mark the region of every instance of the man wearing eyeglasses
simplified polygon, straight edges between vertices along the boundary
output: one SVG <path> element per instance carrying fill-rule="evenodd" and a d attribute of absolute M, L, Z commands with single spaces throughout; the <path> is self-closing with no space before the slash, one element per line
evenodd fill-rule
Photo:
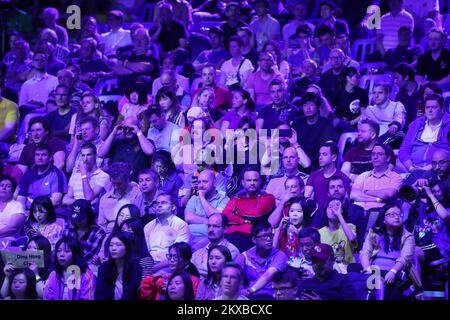
<path fill-rule="evenodd" d="M 298 276 L 296 272 L 288 268 L 284 272 L 276 274 L 273 279 L 273 283 L 272 285 L 274 293 L 274 298 L 277 300 L 298 300 L 297 294 L 298 292 Z"/>
<path fill-rule="evenodd" d="M 400 175 L 389 168 L 390 152 L 388 146 L 381 144 L 375 144 L 372 150 L 372 160 L 373 170 L 365 172 L 357 176 L 352 187 L 350 198 L 355 201 L 354 204 L 362 207 L 366 210 L 373 208 L 378 208 L 384 206 L 385 202 L 396 197 L 398 190 L 403 183 L 403 179 Z"/>
<path fill-rule="evenodd" d="M 332 100 L 335 94 L 334 89 L 336 85 L 340 80 L 343 72 L 346 66 L 344 64 L 345 58 L 345 54 L 341 49 L 335 48 L 330 51 L 329 58 L 329 64 L 331 69 L 323 73 L 320 80 L 319 84 L 323 91 L 327 99 Z"/>
<path fill-rule="evenodd" d="M 236 260 L 243 268 L 247 275 L 250 285 L 245 294 L 253 300 L 273 300 L 274 291 L 271 284 L 273 278 L 278 272 L 282 272 L 286 269 L 288 257 L 280 250 L 273 247 L 273 239 L 274 235 L 272 227 L 266 220 L 260 220 L 253 225 L 251 230 L 252 240 L 255 246 L 241 254 Z"/>

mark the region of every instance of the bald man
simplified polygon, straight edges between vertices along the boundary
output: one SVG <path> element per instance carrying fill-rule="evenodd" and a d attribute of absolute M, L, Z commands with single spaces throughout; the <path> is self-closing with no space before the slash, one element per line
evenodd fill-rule
<path fill-rule="evenodd" d="M 190 198 L 186 206 L 185 213 L 185 220 L 188 224 L 192 235 L 193 236 L 192 243 L 194 250 L 204 246 L 208 241 L 208 230 L 207 226 L 209 217 L 214 214 L 222 212 L 229 200 L 229 199 L 224 193 L 219 193 L 216 189 L 216 179 L 214 171 L 208 169 L 201 171 L 198 177 L 198 192 Z"/>
<path fill-rule="evenodd" d="M 428 186 L 430 181 L 446 181 L 449 185 L 450 181 L 449 155 L 446 149 L 436 149 L 433 154 L 431 163 L 432 169 L 428 171 L 424 171 L 414 172 L 408 179 L 407 183 L 413 183 L 420 187 L 424 186 Z M 413 179 L 417 179 L 415 183 Z M 421 174 L 418 178 L 416 177 Z"/>
<path fill-rule="evenodd" d="M 98 157 L 103 158 L 111 157 L 111 163 L 122 161 L 129 162 L 132 167 L 132 179 L 137 182 L 138 174 L 142 169 L 149 167 L 150 163 L 149 159 L 155 151 L 155 147 L 153 143 L 147 139 L 140 129 L 138 120 L 134 117 L 127 117 L 120 124 L 116 125 L 110 134 L 98 149 Z"/>
<path fill-rule="evenodd" d="M 320 80 L 319 84 L 323 91 L 327 99 L 331 101 L 334 97 L 334 89 L 337 83 L 341 80 L 341 75 L 344 70 L 346 66 L 344 65 L 345 57 L 344 53 L 341 49 L 335 48 L 330 51 L 328 60 L 331 67 L 331 69 L 323 73 Z"/>

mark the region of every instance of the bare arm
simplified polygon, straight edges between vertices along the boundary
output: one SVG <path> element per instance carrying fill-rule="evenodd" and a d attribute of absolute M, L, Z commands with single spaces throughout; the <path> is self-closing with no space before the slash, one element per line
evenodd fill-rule
<path fill-rule="evenodd" d="M 117 135 L 118 125 L 116 125 L 105 141 L 102 143 L 98 149 L 98 156 L 101 158 L 103 158 L 107 157 L 108 154 L 111 148 L 111 147 L 116 135 Z"/>
<path fill-rule="evenodd" d="M 62 198 L 63 194 L 59 192 L 56 192 L 51 194 L 50 198 L 52 202 L 55 207 L 60 205 L 61 203 Z"/>
<path fill-rule="evenodd" d="M 3 237 L 14 236 L 23 225 L 26 219 L 26 215 L 19 213 L 16 214 L 14 214 L 8 224 L 4 227 L 0 229 L 0 238 Z"/>
<path fill-rule="evenodd" d="M 66 153 L 63 151 L 57 151 L 53 156 L 53 162 L 55 166 L 63 172 L 64 172 L 65 163 Z"/>
<path fill-rule="evenodd" d="M 68 206 L 72 205 L 75 200 L 73 196 L 73 188 L 74 187 L 70 186 L 68 188 L 68 193 L 64 195 L 63 199 L 62 201 L 63 205 L 67 205 Z"/>
<path fill-rule="evenodd" d="M 185 221 L 189 224 L 206 224 L 208 223 L 208 219 L 203 217 L 198 216 L 194 211 L 190 210 L 186 209 L 188 210 L 185 210 Z"/>
<path fill-rule="evenodd" d="M 259 278 L 252 287 L 255 289 L 255 292 L 263 288 L 271 281 L 274 276 L 278 271 L 277 269 L 273 267 L 269 267 L 264 273 L 264 274 L 259 277 Z"/>
<path fill-rule="evenodd" d="M 4 123 L 4 127 L 3 130 L 0 131 L 0 141 L 3 141 L 9 139 L 14 132 L 15 129 L 17 124 L 16 122 L 9 122 L 9 121 Z"/>

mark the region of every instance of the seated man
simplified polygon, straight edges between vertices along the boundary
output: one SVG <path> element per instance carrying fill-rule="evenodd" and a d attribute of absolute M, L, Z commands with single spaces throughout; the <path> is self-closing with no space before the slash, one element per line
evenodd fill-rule
<path fill-rule="evenodd" d="M 97 221 L 98 225 L 104 229 L 107 234 L 110 234 L 113 228 L 119 210 L 124 204 L 133 203 L 135 202 L 140 192 L 138 186 L 130 180 L 131 171 L 130 164 L 125 162 L 116 162 L 111 165 L 107 173 L 109 174 L 111 181 L 112 188 L 101 197 L 99 205 L 99 213 Z"/>
<path fill-rule="evenodd" d="M 208 169 L 201 172 L 198 177 L 198 189 L 197 194 L 194 194 L 187 203 L 185 211 L 185 221 L 189 224 L 189 228 L 192 235 L 192 246 L 194 250 L 203 246 L 207 241 L 208 227 L 207 229 L 208 218 L 214 214 L 222 212 L 229 200 L 229 198 L 223 193 L 217 192 L 215 184 L 216 180 L 214 171 Z"/>
<path fill-rule="evenodd" d="M 137 207 L 138 206 L 141 212 L 141 218 L 143 222 L 143 225 L 145 225 L 149 222 L 155 218 L 156 212 L 156 199 L 160 192 L 159 190 L 160 186 L 160 180 L 158 175 L 155 171 L 151 169 L 146 168 L 141 170 L 138 174 L 138 181 L 140 192 L 134 203 Z"/>
<path fill-rule="evenodd" d="M 274 236 L 272 226 L 267 221 L 261 220 L 254 224 L 251 230 L 252 240 L 255 246 L 244 252 L 237 258 L 236 262 L 242 266 L 249 280 L 249 288 L 247 293 L 250 298 L 256 300 L 273 300 L 273 289 L 271 283 L 273 277 L 279 272 L 283 272 L 286 268 L 288 258 L 282 251 L 273 247 L 273 238 Z"/>
<path fill-rule="evenodd" d="M 275 177 L 270 180 L 267 186 L 265 191 L 270 194 L 274 195 L 276 200 L 277 206 L 284 197 L 285 197 L 286 193 L 285 188 L 285 184 L 288 178 L 295 176 L 299 177 L 305 182 L 307 181 L 308 175 L 304 173 L 299 171 L 299 155 L 301 148 L 298 144 L 295 148 L 291 147 L 286 148 L 283 153 L 282 162 L 284 170 L 284 174 L 280 177 Z M 301 151 L 303 154 L 305 152 Z"/>
<path fill-rule="evenodd" d="M 183 92 L 190 92 L 190 79 L 184 76 L 179 74 L 176 63 L 176 56 L 172 53 L 168 53 L 161 57 L 161 68 L 160 73 L 161 75 L 165 72 L 172 74 L 175 77 L 174 82 L 180 87 Z M 161 78 L 156 78 L 152 84 L 152 95 L 155 96 L 160 88 L 163 86 L 161 82 Z"/>
<path fill-rule="evenodd" d="M 251 231 L 252 221 L 259 219 L 267 218 L 275 206 L 275 196 L 265 193 L 261 191 L 261 178 L 259 170 L 256 166 L 247 166 L 241 170 L 241 181 L 243 189 L 236 195 L 231 198 L 222 212 L 230 219 L 230 226 L 228 229 L 228 239 L 242 251 L 249 249 L 252 245 L 250 229 Z"/>
<path fill-rule="evenodd" d="M 389 129 L 389 125 L 392 121 L 396 121 L 400 123 L 403 128 L 406 120 L 406 111 L 404 106 L 401 102 L 389 100 L 389 95 L 392 89 L 389 83 L 383 82 L 378 82 L 374 84 L 372 93 L 373 97 L 373 105 L 369 105 L 363 112 L 360 119 L 369 119 L 378 123 L 380 127 L 380 136 L 387 132 Z"/>
<path fill-rule="evenodd" d="M 278 273 L 273 277 L 272 286 L 274 292 L 274 296 L 276 300 L 298 300 L 297 293 L 298 295 L 298 274 L 294 271 L 288 268 L 283 272 Z"/>
<path fill-rule="evenodd" d="M 429 94 L 425 100 L 425 112 L 424 116 L 418 118 L 411 123 L 408 129 L 407 133 L 399 151 L 399 159 L 407 170 L 412 173 L 416 171 L 426 171 L 431 169 L 431 159 L 435 149 L 439 148 L 450 151 L 448 143 L 448 135 L 450 130 L 448 123 L 450 118 L 445 109 L 444 102 L 442 96 L 434 94 Z"/>
<path fill-rule="evenodd" d="M 338 177 L 342 179 L 345 183 L 347 191 L 350 189 L 350 179 L 336 167 L 336 162 L 339 151 L 335 143 L 327 142 L 322 144 L 319 150 L 319 164 L 321 169 L 312 173 L 308 179 L 305 189 L 305 198 L 314 198 L 319 207 L 324 207 L 328 201 L 327 188 L 328 181 L 333 178 Z"/>
<path fill-rule="evenodd" d="M 35 162 L 35 154 L 36 146 L 40 144 L 45 144 L 49 146 L 53 157 L 53 163 L 58 169 L 63 170 L 64 168 L 66 156 L 66 148 L 64 142 L 58 138 L 54 137 L 50 135 L 51 132 L 50 125 L 45 117 L 36 117 L 31 119 L 28 130 L 29 136 L 28 144 L 23 149 L 17 164 L 18 174 L 23 174 L 34 166 Z"/>
<path fill-rule="evenodd" d="M 397 47 L 387 50 L 384 56 L 384 60 L 391 69 L 398 64 L 403 62 L 405 63 L 412 64 L 416 62 L 418 58 L 421 54 L 421 50 L 419 46 L 411 48 L 412 30 L 404 26 L 398 29 L 398 43 Z"/>
<path fill-rule="evenodd" d="M 136 182 L 138 172 L 144 168 L 149 167 L 149 159 L 153 154 L 155 150 L 154 144 L 145 137 L 138 126 L 139 125 L 138 120 L 134 117 L 130 117 L 123 120 L 122 124 L 116 125 L 105 141 L 100 146 L 98 149 L 98 156 L 102 158 L 106 158 L 109 156 L 111 162 L 124 161 L 128 162 L 132 168 L 132 177 Z"/>
<path fill-rule="evenodd" d="M 316 244 L 313 249 L 310 257 L 313 264 L 314 274 L 314 278 L 301 280 L 299 284 L 300 300 L 352 300 L 356 299 L 356 292 L 351 280 L 347 275 L 341 274 L 334 270 L 333 271 L 334 259 L 334 255 L 333 248 L 327 244 Z"/>
<path fill-rule="evenodd" d="M 68 142 L 70 141 L 69 128 L 72 116 L 78 111 L 70 106 L 70 88 L 64 85 L 60 84 L 55 88 L 55 100 L 57 109 L 47 114 L 46 117 L 50 124 L 52 132 L 54 136 L 59 138 Z"/>
<path fill-rule="evenodd" d="M 97 41 L 93 38 L 85 38 L 80 42 L 81 46 L 79 51 L 80 57 L 77 63 L 79 64 L 81 72 L 80 79 L 92 88 L 94 88 L 96 83 L 99 78 L 103 76 L 105 72 L 110 72 L 110 68 L 102 59 L 95 57 L 95 55 L 97 48 Z"/>
<path fill-rule="evenodd" d="M 33 70 L 32 71 L 33 76 L 24 82 L 20 89 L 18 106 L 22 108 L 22 117 L 25 116 L 26 111 L 40 109 L 44 107 L 49 94 L 58 84 L 58 79 L 54 76 L 48 74 L 47 71 L 48 55 L 44 52 L 38 51 L 34 53 L 32 63 Z M 26 106 L 23 109 L 22 106 Z"/>
<path fill-rule="evenodd" d="M 72 170 L 79 171 L 81 163 L 83 162 L 80 151 L 82 146 L 88 143 L 94 145 L 96 149 L 96 153 L 102 143 L 102 141 L 99 135 L 100 127 L 97 119 L 91 116 L 87 116 L 79 120 L 79 125 L 81 133 L 77 134 L 69 154 L 66 161 L 66 172 L 70 173 Z M 96 155 L 96 164 L 98 168 L 102 168 L 105 159 L 101 158 Z"/>
<path fill-rule="evenodd" d="M 358 122 L 358 145 L 352 148 L 344 154 L 344 158 L 341 170 L 344 174 L 345 173 L 353 182 L 357 176 L 362 173 L 373 169 L 371 159 L 372 150 L 374 146 L 378 141 L 379 130 L 379 126 L 374 120 L 365 119 Z M 394 168 L 396 161 L 395 154 L 393 153 L 389 155 L 390 159 L 389 165 L 392 170 Z"/>
<path fill-rule="evenodd" d="M 350 197 L 356 205 L 362 206 L 365 210 L 382 207 L 389 200 L 394 199 L 400 187 L 403 183 L 403 179 L 398 173 L 394 172 L 389 168 L 390 152 L 388 146 L 376 143 L 372 150 L 372 160 L 373 170 L 362 173 L 356 178 L 352 187 Z"/>
<path fill-rule="evenodd" d="M 319 150 L 322 143 L 330 140 L 337 141 L 338 139 L 338 135 L 332 123 L 329 119 L 320 116 L 319 107 L 322 103 L 320 97 L 313 93 L 306 93 L 303 97 L 300 103 L 303 107 L 304 117 L 300 117 L 295 119 L 292 124 L 293 129 L 297 132 L 297 138 L 299 144 L 311 160 L 312 165 L 312 169 L 319 168 Z"/>
<path fill-rule="evenodd" d="M 156 200 L 156 212 L 157 218 L 148 223 L 144 228 L 144 233 L 148 250 L 155 262 L 154 270 L 155 272 L 169 266 L 169 262 L 167 259 L 168 250 L 171 245 L 178 242 L 184 242 L 189 243 L 190 235 L 189 229 L 187 223 L 178 217 L 176 215 L 177 209 L 175 201 L 170 194 L 161 193 Z"/>
<path fill-rule="evenodd" d="M 220 285 L 222 295 L 213 300 L 250 300 L 241 294 L 243 288 L 244 280 L 246 276 L 242 268 L 239 264 L 232 262 L 227 262 L 224 267 L 221 274 Z"/>
<path fill-rule="evenodd" d="M 99 45 L 100 49 L 104 54 L 106 56 L 115 56 L 117 47 L 118 48 L 133 44 L 130 35 L 130 30 L 125 30 L 122 28 L 123 20 L 123 13 L 119 10 L 113 10 L 107 13 L 107 21 L 110 31 L 102 34 Z"/>
<path fill-rule="evenodd" d="M 99 200 L 99 198 L 108 188 L 110 179 L 109 175 L 97 167 L 96 161 L 97 157 L 97 153 L 95 145 L 87 143 L 81 147 L 80 154 L 81 162 L 78 168 L 72 172 L 68 185 L 68 191 L 63 200 L 63 205 L 71 205 L 75 200 L 82 199 L 89 200 L 92 204 L 96 204 Z"/>
<path fill-rule="evenodd" d="M 427 171 L 416 171 L 411 174 L 407 179 L 406 183 L 411 184 L 416 183 L 417 186 L 421 187 L 425 186 L 429 186 L 432 181 L 446 181 L 449 186 L 450 184 L 450 177 L 449 154 L 447 150 L 443 149 L 435 149 L 432 156 L 431 163 L 432 169 Z"/>
<path fill-rule="evenodd" d="M 208 63 L 212 64 L 216 69 L 220 69 L 221 65 L 228 57 L 228 51 L 224 49 L 223 33 L 222 29 L 217 27 L 210 27 L 208 33 L 211 45 L 211 49 L 203 51 L 199 54 L 193 62 L 193 65 L 197 71 L 201 71 L 205 64 Z"/>
<path fill-rule="evenodd" d="M 156 150 L 165 150 L 171 152 L 173 147 L 180 143 L 180 134 L 181 128 L 175 124 L 167 120 L 165 114 L 161 108 L 150 108 L 146 114 L 152 127 L 148 130 L 147 137 L 148 139 L 154 142 Z"/>
<path fill-rule="evenodd" d="M 209 241 L 205 246 L 195 251 L 192 256 L 191 261 L 196 267 L 201 277 L 206 277 L 208 272 L 207 262 L 208 260 L 208 252 L 209 248 L 214 246 L 221 245 L 227 247 L 230 251 L 234 261 L 240 253 L 238 249 L 230 242 L 225 238 L 226 231 L 228 227 L 229 220 L 226 216 L 222 214 L 217 213 L 212 215 L 208 218 L 207 231 L 207 237 Z"/>
<path fill-rule="evenodd" d="M 35 147 L 35 165 L 28 171 L 23 176 L 20 183 L 17 200 L 22 203 L 25 208 L 29 209 L 33 200 L 38 196 L 48 196 L 55 207 L 60 205 L 63 194 L 67 192 L 67 181 L 64 173 L 52 164 L 52 155 L 50 147 L 47 145 L 42 144 Z"/>

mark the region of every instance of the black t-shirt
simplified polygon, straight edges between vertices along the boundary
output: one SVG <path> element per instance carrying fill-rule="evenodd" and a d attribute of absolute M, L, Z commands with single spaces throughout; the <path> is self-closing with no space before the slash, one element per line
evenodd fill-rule
<path fill-rule="evenodd" d="M 318 162 L 320 145 L 324 142 L 330 140 L 338 141 L 338 135 L 332 123 L 329 119 L 323 117 L 319 117 L 318 121 L 313 125 L 309 125 L 307 122 L 306 117 L 302 117 L 294 120 L 292 124 L 292 128 L 297 131 L 297 138 L 298 142 L 307 155 L 309 156 L 312 162 L 312 168 L 318 168 Z"/>
<path fill-rule="evenodd" d="M 229 40 L 231 37 L 232 36 L 237 35 L 238 28 L 243 27 L 248 25 L 244 22 L 240 20 L 236 23 L 238 24 L 234 27 L 230 26 L 229 23 L 225 22 L 221 25 L 221 28 L 223 32 L 223 38 L 224 46 L 228 51 L 229 45 Z"/>
<path fill-rule="evenodd" d="M 291 121 L 298 116 L 298 109 L 294 105 L 290 104 L 286 104 L 283 108 L 279 109 L 275 108 L 272 104 L 263 108 L 258 114 L 258 119 L 264 119 L 263 129 L 269 130 L 268 134 L 270 135 L 270 130 L 276 128 L 276 124 L 280 121 L 287 122 Z"/>
<path fill-rule="evenodd" d="M 443 48 L 440 55 L 437 60 L 434 60 L 431 55 L 431 51 L 428 51 L 419 57 L 417 64 L 417 74 L 423 76 L 427 76 L 429 80 L 434 81 L 438 81 L 442 79 L 450 74 L 450 51 L 444 48 Z"/>
<path fill-rule="evenodd" d="M 110 72 L 111 70 L 107 64 L 101 59 L 97 58 L 94 59 L 88 62 L 84 62 L 80 59 L 78 62 L 80 66 L 81 74 L 84 74 L 90 72 L 99 72 L 101 71 L 106 72 Z M 82 81 L 87 84 L 92 88 L 94 88 L 96 82 Z"/>
<path fill-rule="evenodd" d="M 247 54 L 243 55 L 245 58 L 250 60 L 255 69 L 259 68 L 258 67 L 258 59 L 259 55 L 255 48 L 252 48 Z"/>
<path fill-rule="evenodd" d="M 169 27 L 163 26 L 163 27 L 159 35 L 158 40 L 161 44 L 162 50 L 163 52 L 167 52 L 172 51 L 179 47 L 179 40 L 185 38 L 186 38 L 186 34 L 185 29 L 182 23 L 174 19 Z"/>
<path fill-rule="evenodd" d="M 143 88 L 147 93 L 151 93 L 151 85 L 153 80 L 159 77 L 159 61 L 155 57 L 150 51 L 145 54 L 138 55 L 133 51 L 129 51 L 121 54 L 120 60 L 124 61 L 127 60 L 131 62 L 146 62 L 151 63 L 153 69 L 148 73 L 135 73 L 130 75 L 122 76 L 118 77 L 118 83 L 121 93 L 125 93 L 126 89 L 130 88 L 135 87 L 137 82 L 144 83 Z"/>
<path fill-rule="evenodd" d="M 413 95 L 409 96 L 406 90 L 398 92 L 396 96 L 395 101 L 397 101 L 401 102 L 404 106 L 406 111 L 406 115 L 405 126 L 409 125 L 409 124 L 417 118 L 417 112 L 419 103 L 421 99 L 419 89 L 418 91 L 418 87 L 412 94 Z"/>
<path fill-rule="evenodd" d="M 324 94 L 329 101 L 333 101 L 333 97 L 342 78 L 341 73 L 337 75 L 334 74 L 332 69 L 330 69 L 323 74 L 319 82 L 319 86 L 322 88 Z"/>
<path fill-rule="evenodd" d="M 361 112 L 361 108 L 367 107 L 368 103 L 368 96 L 367 92 L 363 89 L 358 87 L 355 87 L 353 92 L 349 93 L 343 88 L 336 91 L 334 95 L 334 99 L 332 102 L 336 110 L 336 114 L 338 118 L 345 118 L 348 120 L 352 120 L 356 118 Z M 359 108 L 355 107 L 357 106 L 351 103 L 356 100 L 360 100 Z"/>
<path fill-rule="evenodd" d="M 64 115 L 60 115 L 58 110 L 55 110 L 46 115 L 51 127 L 52 133 L 56 136 L 68 142 L 70 139 L 69 133 L 68 131 L 72 116 L 78 111 L 74 108 L 71 108 L 69 112 Z"/>
<path fill-rule="evenodd" d="M 116 162 L 127 162 L 131 165 L 132 169 L 132 180 L 137 181 L 137 178 L 139 171 L 150 166 L 150 162 L 149 159 L 142 150 L 138 141 L 134 138 L 132 141 L 120 139 L 118 140 L 114 140 L 110 150 L 111 159 L 111 163 Z"/>

